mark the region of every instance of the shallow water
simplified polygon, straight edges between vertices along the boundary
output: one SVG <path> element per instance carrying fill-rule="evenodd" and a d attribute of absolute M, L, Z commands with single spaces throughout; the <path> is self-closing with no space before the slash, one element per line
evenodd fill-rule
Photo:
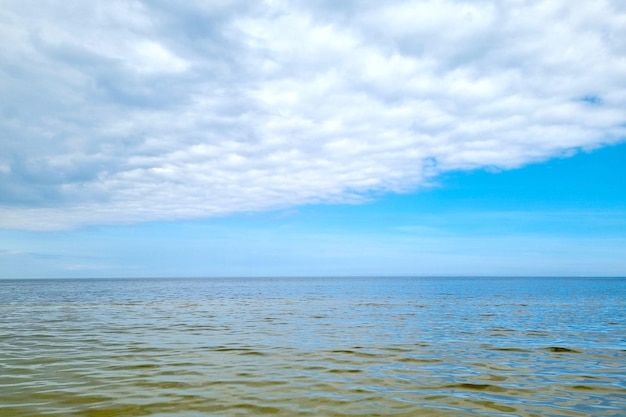
<path fill-rule="evenodd" d="M 250 416 L 254 415 L 305 416 L 626 416 L 626 279 L 343 278 L 339 279 L 250 279 L 70 280 L 0 281 L 0 416 Z"/>

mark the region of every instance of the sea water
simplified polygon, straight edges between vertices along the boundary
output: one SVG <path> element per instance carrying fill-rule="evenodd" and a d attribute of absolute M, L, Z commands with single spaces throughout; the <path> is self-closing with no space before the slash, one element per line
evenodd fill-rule
<path fill-rule="evenodd" d="M 0 416 L 342 416 L 625 416 L 626 408 L 626 279 L 576 278 L 259 278 L 233 279 L 0 280 Z"/>

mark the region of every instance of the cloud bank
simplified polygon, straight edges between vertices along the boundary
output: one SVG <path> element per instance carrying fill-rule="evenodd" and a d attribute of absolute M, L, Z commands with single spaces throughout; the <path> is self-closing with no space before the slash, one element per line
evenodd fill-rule
<path fill-rule="evenodd" d="M 473 1 L 433 0 L 381 2 L 355 1 L 185 1 L 5 1 L 0 12 L 0 191 L 0 228 L 55 229 L 93 223 L 121 223 L 216 216 L 318 203 L 358 202 L 372 193 L 410 191 L 426 185 L 441 172 L 489 167 L 506 169 L 624 140 L 626 131 L 626 5 L 618 0 Z"/>

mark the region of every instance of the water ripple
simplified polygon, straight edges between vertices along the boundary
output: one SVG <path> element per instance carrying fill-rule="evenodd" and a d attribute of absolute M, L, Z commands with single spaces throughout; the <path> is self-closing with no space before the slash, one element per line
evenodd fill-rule
<path fill-rule="evenodd" d="M 1 417 L 52 416 L 257 416 L 511 416 L 621 416 L 626 408 L 626 384 L 623 377 L 626 298 L 624 281 L 571 281 L 568 288 L 561 282 L 430 280 L 293 280 L 68 281 L 12 282 L 10 295 L 0 284 L 0 413 Z"/>

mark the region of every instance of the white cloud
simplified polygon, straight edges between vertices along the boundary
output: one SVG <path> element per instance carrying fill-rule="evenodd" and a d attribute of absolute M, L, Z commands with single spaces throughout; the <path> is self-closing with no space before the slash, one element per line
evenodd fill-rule
<path fill-rule="evenodd" d="M 0 256 L 18 256 L 23 254 L 22 252 L 11 250 L 0 250 Z"/>
<path fill-rule="evenodd" d="M 141 73 L 157 73 L 162 72 L 166 73 L 173 72 L 184 72 L 190 65 L 184 60 L 179 58 L 160 44 L 152 41 L 140 41 L 131 46 L 132 56 L 127 60 L 130 66 Z"/>
<path fill-rule="evenodd" d="M 471 1 L 434 0 L 424 1 L 366 2 L 247 2 L 231 1 L 177 5 L 158 2 L 54 2 L 6 1 L 0 17 L 0 138 L 0 227 L 51 229 L 90 223 L 116 223 L 222 215 L 312 203 L 358 201 L 369 192 L 399 192 L 427 185 L 433 176 L 448 170 L 488 167 L 510 168 L 564 154 L 578 148 L 594 148 L 626 138 L 626 12 L 617 1 Z"/>

